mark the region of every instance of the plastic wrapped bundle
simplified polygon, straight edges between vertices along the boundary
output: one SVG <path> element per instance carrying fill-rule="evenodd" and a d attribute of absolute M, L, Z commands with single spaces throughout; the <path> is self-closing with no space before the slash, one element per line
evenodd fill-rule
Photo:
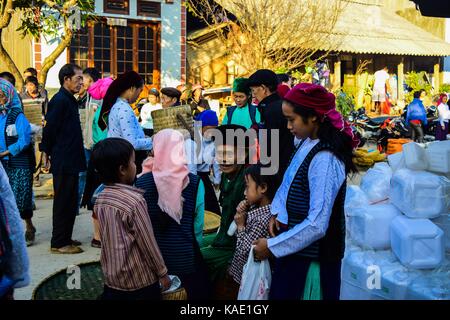
<path fill-rule="evenodd" d="M 400 169 L 405 168 L 406 168 L 406 165 L 403 152 L 399 152 L 388 156 L 388 162 L 393 172 L 395 172 Z"/>
<path fill-rule="evenodd" d="M 424 277 L 419 277 L 414 280 L 408 288 L 406 299 L 409 300 L 450 300 L 450 272 L 444 273 L 432 273 Z"/>
<path fill-rule="evenodd" d="M 367 197 L 371 203 L 376 203 L 388 199 L 389 195 L 390 187 L 390 182 L 392 175 L 392 170 L 387 163 L 378 163 L 373 168 L 368 170 L 368 171 L 361 181 L 361 188 L 365 193 Z"/>
<path fill-rule="evenodd" d="M 426 150 L 426 153 L 429 164 L 429 170 L 435 172 L 446 174 L 450 174 L 450 141 L 440 141 L 438 142 L 434 142 L 430 144 Z"/>
<path fill-rule="evenodd" d="M 450 203 L 449 199 L 450 187 L 450 180 L 443 176 L 436 175 L 428 172 L 416 171 L 405 169 L 401 169 L 394 174 L 391 180 L 390 201 L 406 215 L 411 218 L 415 218 L 430 219 L 435 218 L 450 211 Z"/>
<path fill-rule="evenodd" d="M 446 215 L 442 215 L 437 218 L 432 220 L 432 222 L 436 224 L 444 233 L 445 243 L 445 248 L 447 252 L 450 252 L 450 214 L 444 214 Z"/>
<path fill-rule="evenodd" d="M 390 225 L 393 219 L 401 215 L 401 212 L 394 206 L 390 204 L 380 204 L 376 205 L 370 205 L 353 210 L 352 215 L 348 218 L 352 221 L 349 223 L 351 239 L 364 248 L 378 249 L 389 249 L 391 244 L 390 237 Z"/>
<path fill-rule="evenodd" d="M 433 269 L 439 267 L 444 260 L 444 232 L 428 219 L 410 219 L 404 216 L 399 216 L 392 221 L 390 229 L 391 235 L 391 246 L 394 253 L 403 265 L 409 268 L 418 269 Z"/>
<path fill-rule="evenodd" d="M 406 167 L 413 170 L 427 170 L 428 166 L 428 162 L 426 154 L 425 149 L 415 142 L 411 142 L 403 145 L 403 151 Z"/>

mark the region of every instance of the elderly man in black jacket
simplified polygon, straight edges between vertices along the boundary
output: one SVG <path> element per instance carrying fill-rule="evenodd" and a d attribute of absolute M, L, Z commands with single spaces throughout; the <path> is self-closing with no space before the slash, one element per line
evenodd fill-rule
<path fill-rule="evenodd" d="M 51 253 L 72 254 L 83 252 L 78 241 L 72 240 L 72 235 L 78 204 L 78 194 L 79 172 L 86 171 L 86 162 L 84 152 L 83 141 L 77 101 L 74 95 L 80 91 L 83 81 L 82 70 L 79 66 L 72 64 L 67 64 L 59 71 L 60 90 L 49 102 L 40 150 L 44 153 L 45 166 L 50 168 L 53 178 L 54 193 L 53 214 L 53 229 L 51 243 Z"/>
<path fill-rule="evenodd" d="M 282 112 L 282 98 L 277 94 L 278 78 L 273 71 L 265 69 L 261 69 L 252 74 L 249 79 L 249 85 L 252 92 L 252 96 L 259 101 L 258 108 L 261 115 L 261 123 L 263 128 L 268 130 L 267 146 L 264 146 L 264 142 L 260 140 L 261 146 L 261 154 L 263 158 L 265 154 L 271 158 L 271 166 L 277 167 L 278 174 L 281 180 L 288 166 L 289 161 L 294 149 L 294 137 L 287 128 L 287 121 Z M 278 129 L 278 135 L 274 134 Z M 265 153 L 264 148 L 268 149 Z M 272 154 L 272 149 L 275 154 Z"/>

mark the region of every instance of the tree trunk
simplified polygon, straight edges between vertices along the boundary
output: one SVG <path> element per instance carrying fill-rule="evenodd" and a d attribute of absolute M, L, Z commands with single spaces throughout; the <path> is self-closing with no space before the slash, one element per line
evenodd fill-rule
<path fill-rule="evenodd" d="M 73 32 L 70 30 L 66 29 L 66 33 L 62 37 L 61 41 L 52 53 L 48 56 L 44 60 L 42 68 L 39 74 L 39 82 L 45 85 L 46 83 L 47 78 L 49 70 L 56 64 L 56 59 L 62 54 L 65 49 L 69 47 L 72 39 Z"/>
<path fill-rule="evenodd" d="M 17 89 L 21 90 L 23 86 L 23 78 L 21 73 L 14 62 L 9 54 L 4 47 L 2 41 L 2 35 L 3 29 L 7 27 L 10 23 L 13 11 L 12 0 L 8 0 L 4 5 L 4 10 L 3 8 L 2 16 L 0 22 L 0 59 L 4 62 L 6 66 L 8 71 L 12 73 L 16 79 L 16 85 Z"/>
<path fill-rule="evenodd" d="M 16 87 L 19 91 L 22 89 L 23 85 L 23 81 L 24 81 L 21 73 L 14 62 L 11 58 L 10 56 L 3 46 L 3 44 L 1 40 L 0 41 L 0 58 L 6 66 L 7 70 L 13 74 L 16 79 Z M 0 29 L 0 40 L 2 36 L 3 29 Z"/>

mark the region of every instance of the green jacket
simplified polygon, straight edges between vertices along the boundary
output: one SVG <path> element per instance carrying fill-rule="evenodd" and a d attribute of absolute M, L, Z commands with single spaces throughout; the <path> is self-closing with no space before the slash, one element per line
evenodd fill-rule
<path fill-rule="evenodd" d="M 245 169 L 243 165 L 237 173 L 231 180 L 227 174 L 223 174 L 220 189 L 221 191 L 219 201 L 222 207 L 222 211 L 220 229 L 215 238 L 212 244 L 213 247 L 232 248 L 234 249 L 236 244 L 236 236 L 232 237 L 228 236 L 227 232 L 231 223 L 234 219 L 236 213 L 236 209 L 240 202 L 245 199 Z"/>

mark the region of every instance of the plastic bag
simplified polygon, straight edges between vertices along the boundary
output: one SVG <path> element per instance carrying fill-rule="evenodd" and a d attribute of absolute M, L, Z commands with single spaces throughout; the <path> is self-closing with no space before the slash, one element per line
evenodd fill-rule
<path fill-rule="evenodd" d="M 162 292 L 165 293 L 169 293 L 173 292 L 177 290 L 181 287 L 181 281 L 178 276 L 174 275 L 169 275 L 169 277 L 171 281 L 171 287 L 166 290 Z"/>
<path fill-rule="evenodd" d="M 411 142 L 403 145 L 403 151 L 406 167 L 413 170 L 427 170 L 428 166 L 428 162 L 426 154 L 425 149 L 415 142 Z"/>
<path fill-rule="evenodd" d="M 388 199 L 389 195 L 390 187 L 390 182 L 392 175 L 392 170 L 387 163 L 377 163 L 373 168 L 368 170 L 368 171 L 361 181 L 361 189 L 365 192 L 367 197 L 371 203 L 377 203 L 382 201 Z"/>
<path fill-rule="evenodd" d="M 368 205 L 369 205 L 369 201 L 365 193 L 361 189 L 359 186 L 354 185 L 350 185 L 348 186 L 347 186 L 344 209 L 347 215 L 351 215 L 351 214 L 355 208 L 364 207 Z"/>
<path fill-rule="evenodd" d="M 271 284 L 271 273 L 270 264 L 268 259 L 261 261 L 255 261 L 253 251 L 254 246 L 252 246 L 249 255 L 247 262 L 244 266 L 242 278 L 238 296 L 238 300 L 268 300 L 269 295 L 269 291 Z"/>
<path fill-rule="evenodd" d="M 395 172 L 400 169 L 405 168 L 406 168 L 406 165 L 403 152 L 399 152 L 388 156 L 388 161 L 391 168 L 393 172 Z"/>

